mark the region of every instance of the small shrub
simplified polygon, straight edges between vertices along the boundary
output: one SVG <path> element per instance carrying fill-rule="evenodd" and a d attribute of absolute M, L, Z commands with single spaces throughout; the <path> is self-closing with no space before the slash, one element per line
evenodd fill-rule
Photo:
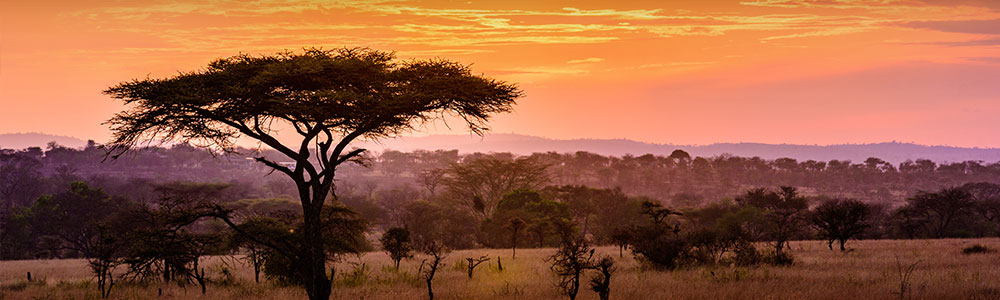
<path fill-rule="evenodd" d="M 22 291 L 26 289 L 29 285 L 29 282 L 25 281 L 17 281 L 17 282 L 5 284 L 1 286 L 0 285 L 0 290 L 15 291 Z"/>
<path fill-rule="evenodd" d="M 752 273 L 751 273 L 749 268 L 745 267 L 736 267 L 734 268 L 724 268 L 718 269 L 704 270 L 702 275 L 706 278 L 718 283 L 725 282 L 734 282 L 743 280 L 751 278 Z"/>
<path fill-rule="evenodd" d="M 220 265 L 218 268 L 218 273 L 220 274 L 221 278 L 215 281 L 215 283 L 224 286 L 231 286 L 236 284 L 237 280 L 231 268 L 225 265 Z"/>
<path fill-rule="evenodd" d="M 782 251 L 783 252 L 777 252 L 769 256 L 769 260 L 772 264 L 780 266 L 791 266 L 794 262 L 794 257 L 790 254 L 786 252 Z"/>
<path fill-rule="evenodd" d="M 353 263 L 352 261 L 353 268 L 344 275 L 343 281 L 342 279 L 341 286 L 354 287 L 360 286 L 367 282 L 371 271 L 368 267 L 366 263 Z"/>
<path fill-rule="evenodd" d="M 523 288 L 519 287 L 515 285 L 511 285 L 510 282 L 505 281 L 504 286 L 499 289 L 495 289 L 493 292 L 494 296 L 501 297 L 508 297 L 513 296 L 517 297 L 521 296 L 524 292 Z"/>
<path fill-rule="evenodd" d="M 230 298 L 235 299 L 263 299 L 268 289 L 264 286 L 258 285 L 238 285 L 230 287 Z"/>
<path fill-rule="evenodd" d="M 967 255 L 972 254 L 978 254 L 994 252 L 994 250 L 982 245 L 978 244 L 963 248 L 962 253 Z"/>

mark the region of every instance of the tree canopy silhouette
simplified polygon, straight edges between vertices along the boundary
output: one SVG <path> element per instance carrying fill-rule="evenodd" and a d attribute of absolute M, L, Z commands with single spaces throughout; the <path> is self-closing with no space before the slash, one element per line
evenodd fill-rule
<path fill-rule="evenodd" d="M 294 163 L 286 164 L 260 156 L 255 160 L 289 177 L 295 182 L 303 212 L 303 229 L 301 247 L 286 249 L 270 244 L 297 262 L 299 277 L 310 299 L 329 299 L 331 284 L 324 270 L 327 257 L 320 217 L 327 197 L 332 194 L 335 200 L 334 179 L 338 165 L 358 160 L 365 149 L 348 149 L 352 142 L 359 139 L 373 140 L 395 136 L 432 121 L 453 117 L 461 120 L 473 132 L 479 134 L 488 129 L 487 122 L 492 115 L 510 111 L 522 93 L 515 85 L 472 73 L 467 66 L 443 59 L 399 61 L 393 53 L 363 48 L 345 48 L 333 50 L 307 49 L 302 53 L 287 52 L 258 56 L 243 54 L 211 62 L 206 69 L 161 79 L 144 79 L 125 82 L 107 89 L 105 93 L 124 102 L 129 108 L 107 121 L 113 133 L 109 155 L 116 157 L 144 142 L 181 141 L 232 152 L 238 138 L 253 139 L 279 152 Z M 292 129 L 298 136 L 294 144 L 280 141 L 277 129 Z"/>

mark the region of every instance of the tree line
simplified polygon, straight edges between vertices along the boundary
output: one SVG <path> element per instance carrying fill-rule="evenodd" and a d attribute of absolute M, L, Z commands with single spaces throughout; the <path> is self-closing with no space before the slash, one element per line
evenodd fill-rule
<path fill-rule="evenodd" d="M 603 189 L 580 186 L 545 186 L 538 190 L 517 187 L 503 194 L 487 215 L 482 209 L 440 199 L 415 201 L 404 207 L 407 221 L 383 230 L 343 203 L 334 202 L 321 213 L 321 229 L 333 238 L 326 240 L 329 259 L 338 260 L 345 256 L 378 249 L 389 252 L 398 269 L 399 260 L 413 258 L 412 251 L 429 251 L 441 255 L 451 249 L 476 248 L 510 248 L 515 258 L 517 248 L 555 247 L 557 251 L 550 260 L 565 292 L 575 294 L 583 272 L 598 272 L 591 285 L 598 293 L 607 293 L 615 259 L 593 256 L 592 245 L 614 245 L 654 267 L 667 270 L 689 265 L 722 265 L 793 264 L 790 242 L 805 239 L 827 240 L 831 250 L 847 251 L 850 239 L 976 237 L 1000 235 L 1000 184 L 972 183 L 961 186 L 913 194 L 904 206 L 892 209 L 853 199 L 801 195 L 795 187 L 754 188 L 698 208 L 670 208 L 650 198 L 627 196 L 619 189 Z M 232 274 L 210 278 L 199 263 L 205 256 L 230 256 L 253 269 L 257 282 L 263 277 L 284 284 L 301 284 L 294 256 L 295 243 L 303 242 L 301 211 L 289 200 L 239 199 L 228 193 L 229 184 L 173 182 L 150 187 L 158 195 L 153 201 L 139 201 L 115 195 L 82 182 L 71 182 L 64 191 L 39 197 L 29 206 L 19 208 L 4 221 L 5 231 L 3 250 L 7 258 L 86 258 L 104 297 L 118 284 L 157 281 L 199 286 L 204 291 L 207 285 L 233 282 Z M 471 258 L 469 273 L 486 258 Z M 381 236 L 371 241 L 365 236 Z"/>

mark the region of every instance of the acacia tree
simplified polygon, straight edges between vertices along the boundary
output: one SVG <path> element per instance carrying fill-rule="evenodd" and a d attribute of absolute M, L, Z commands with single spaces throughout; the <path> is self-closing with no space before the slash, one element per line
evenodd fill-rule
<path fill-rule="evenodd" d="M 745 207 L 753 207 L 763 210 L 765 231 L 769 237 L 775 244 L 775 255 L 782 255 L 787 242 L 802 229 L 801 226 L 808 208 L 808 200 L 798 194 L 796 187 L 782 186 L 778 192 L 770 191 L 764 188 L 757 188 L 749 190 L 735 199 L 737 203 Z"/>
<path fill-rule="evenodd" d="M 907 199 L 908 204 L 900 210 L 909 210 L 912 214 L 907 218 L 913 218 L 920 224 L 927 227 L 932 238 L 942 238 L 947 236 L 953 228 L 955 222 L 972 214 L 975 207 L 975 202 L 971 193 L 958 187 L 943 188 L 937 192 L 927 192 L 921 191 L 912 197 Z"/>
<path fill-rule="evenodd" d="M 546 170 L 548 166 L 540 163 L 531 158 L 504 159 L 491 156 L 469 159 L 459 163 L 454 163 L 446 169 L 440 184 L 447 188 L 450 198 L 469 209 L 482 219 L 492 215 L 498 204 L 504 195 L 516 190 L 529 190 L 538 189 L 550 181 Z"/>
<path fill-rule="evenodd" d="M 835 199 L 823 203 L 816 207 L 811 218 L 813 225 L 819 230 L 822 237 L 828 241 L 828 246 L 832 251 L 832 242 L 839 241 L 841 251 L 846 251 L 845 244 L 847 240 L 861 234 L 872 226 L 868 220 L 871 208 L 866 204 L 860 201 L 852 199 Z"/>
<path fill-rule="evenodd" d="M 285 52 L 274 55 L 239 55 L 211 62 L 205 70 L 186 73 L 167 78 L 132 80 L 107 89 L 105 93 L 124 102 L 129 108 L 107 121 L 113 133 L 109 155 L 117 157 L 145 141 L 181 141 L 225 151 L 234 151 L 237 138 L 251 139 L 282 154 L 287 161 L 276 161 L 259 155 L 255 160 L 293 179 L 302 208 L 302 234 L 298 243 L 277 244 L 257 239 L 261 243 L 294 261 L 295 273 L 311 299 L 328 299 L 331 292 L 331 282 L 325 271 L 328 258 L 325 241 L 331 238 L 322 231 L 321 216 L 328 197 L 336 198 L 334 178 L 338 167 L 347 162 L 358 162 L 365 150 L 349 147 L 358 139 L 374 140 L 396 136 L 424 124 L 450 116 L 463 121 L 471 131 L 480 134 L 488 128 L 486 123 L 493 114 L 511 111 L 515 101 L 523 93 L 514 85 L 472 73 L 467 66 L 445 60 L 422 60 L 398 61 L 393 53 L 361 48 L 331 50 L 307 49 L 302 53 Z M 240 229 L 219 206 L 218 216 L 235 229 Z M 288 143 L 293 134 L 277 136 L 278 129 L 297 134 L 295 143 Z"/>

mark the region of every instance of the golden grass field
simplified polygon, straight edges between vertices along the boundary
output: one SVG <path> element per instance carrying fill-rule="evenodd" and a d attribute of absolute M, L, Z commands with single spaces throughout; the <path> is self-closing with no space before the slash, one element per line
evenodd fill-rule
<path fill-rule="evenodd" d="M 1000 299 L 1000 253 L 962 255 L 961 249 L 976 243 L 1000 250 L 1000 239 L 901 240 L 852 241 L 847 245 L 855 250 L 848 253 L 828 250 L 824 242 L 812 241 L 792 242 L 792 252 L 796 260 L 795 265 L 787 267 L 765 266 L 747 268 L 725 266 L 684 268 L 673 271 L 657 271 L 639 264 L 627 254 L 619 260 L 616 247 L 600 247 L 597 252 L 615 256 L 619 270 L 612 279 L 611 299 L 900 299 L 900 266 L 916 265 L 912 273 L 912 290 L 905 299 Z M 559 294 L 545 258 L 553 253 L 555 249 L 517 249 L 518 259 L 511 259 L 509 248 L 452 251 L 445 260 L 447 264 L 434 280 L 436 299 L 549 299 L 566 298 Z M 30 260 L 0 262 L 0 299 L 98 299 L 99 295 L 83 260 Z M 399 272 L 394 272 L 385 253 L 373 252 L 359 257 L 368 269 L 363 276 L 350 276 L 359 261 L 357 256 L 337 264 L 337 276 L 332 299 L 427 299 L 426 291 L 422 281 L 415 276 L 422 257 L 405 260 Z M 130 285 L 115 286 L 111 299 L 305 299 L 304 292 L 300 288 L 276 286 L 266 282 L 254 284 L 251 269 L 240 265 L 234 272 L 236 283 L 210 285 L 207 294 L 202 295 L 199 286 L 155 283 L 144 286 Z M 476 269 L 474 278 L 468 279 L 462 263 L 464 257 L 477 257 L 488 254 L 492 260 Z M 223 258 L 213 257 L 206 260 L 213 278 L 219 279 Z M 578 299 L 597 299 L 597 294 L 582 286 Z M 504 269 L 501 273 L 496 267 L 496 256 L 502 256 Z M 35 282 L 26 283 L 26 274 L 31 271 Z M 163 288 L 163 297 L 156 297 L 159 288 Z"/>

